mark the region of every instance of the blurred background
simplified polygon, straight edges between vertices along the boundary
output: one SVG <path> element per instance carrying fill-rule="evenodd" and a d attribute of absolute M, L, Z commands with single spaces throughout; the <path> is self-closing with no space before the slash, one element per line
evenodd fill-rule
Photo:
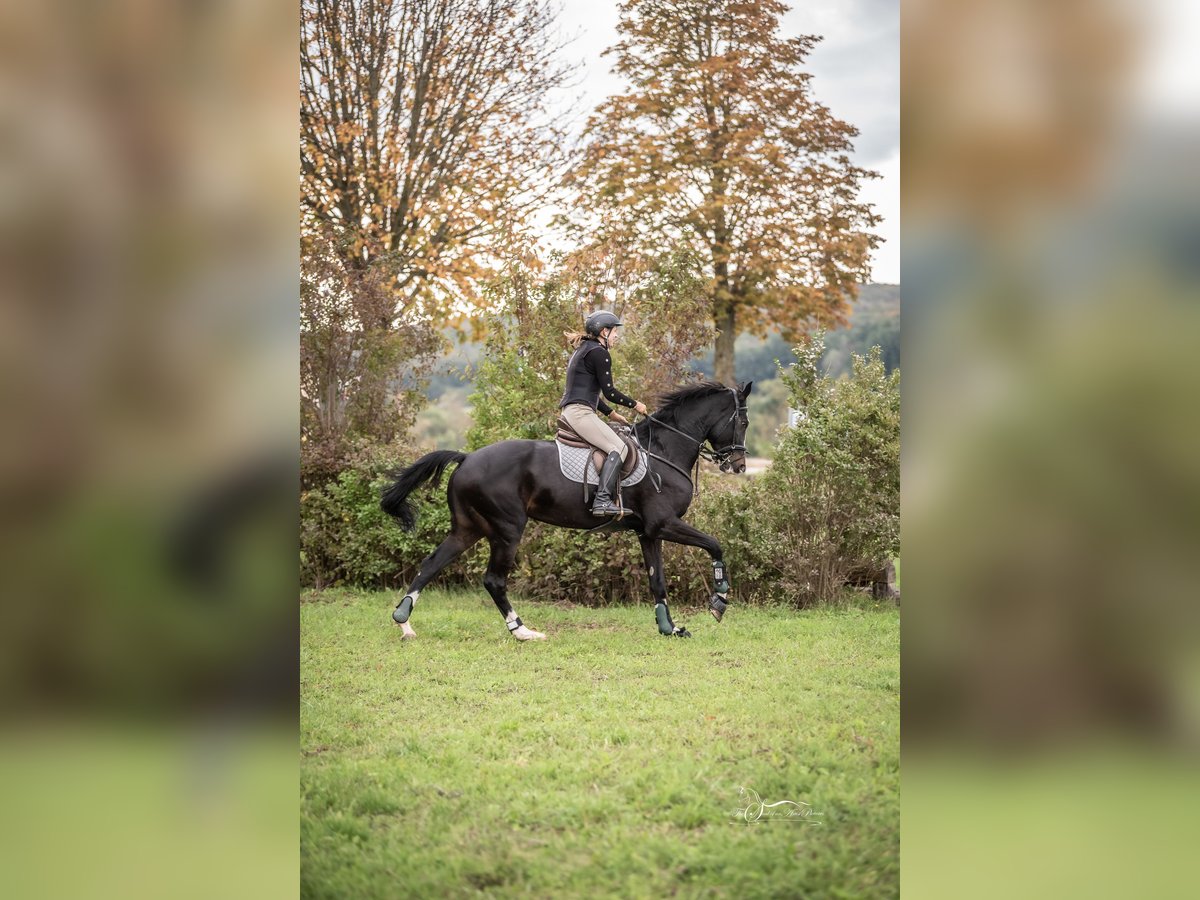
<path fill-rule="evenodd" d="M 1197 878 L 1187 863 L 1200 831 L 1185 799 L 1195 794 L 1200 733 L 1200 610 L 1192 580 L 1200 529 L 1200 376 L 1191 354 L 1200 331 L 1200 94 L 1191 62 L 1199 17 L 1195 4 L 1099 2 L 1028 3 L 1005 0 L 914 0 L 903 7 L 903 352 L 907 363 L 901 486 L 907 608 L 903 644 L 903 889 L 914 896 L 1192 896 Z"/>
<path fill-rule="evenodd" d="M 0 399 L 4 412 L 0 443 L 0 674 L 1 889 L 6 896 L 294 896 L 298 888 L 295 739 L 297 691 L 295 441 L 297 431 L 296 10 L 294 3 L 154 3 L 125 0 L 99 5 L 52 1 L 1 6 L 0 183 Z"/>

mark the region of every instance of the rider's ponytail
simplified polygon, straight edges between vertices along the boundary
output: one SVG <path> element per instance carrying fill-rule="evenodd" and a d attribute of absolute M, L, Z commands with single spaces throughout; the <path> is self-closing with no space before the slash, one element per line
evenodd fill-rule
<path fill-rule="evenodd" d="M 577 349 L 584 338 L 585 334 L 580 332 L 566 331 L 562 335 L 566 338 L 572 349 Z"/>

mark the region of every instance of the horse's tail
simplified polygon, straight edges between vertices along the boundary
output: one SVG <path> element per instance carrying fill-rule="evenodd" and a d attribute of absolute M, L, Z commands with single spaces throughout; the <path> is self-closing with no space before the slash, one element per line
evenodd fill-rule
<path fill-rule="evenodd" d="M 405 530 L 411 530 L 415 523 L 415 514 L 408 500 L 409 496 L 418 486 L 433 477 L 435 488 L 439 482 L 443 473 L 448 466 L 462 462 L 468 454 L 455 451 L 434 451 L 422 457 L 407 468 L 395 472 L 396 481 L 381 493 L 381 509 L 398 520 Z"/>

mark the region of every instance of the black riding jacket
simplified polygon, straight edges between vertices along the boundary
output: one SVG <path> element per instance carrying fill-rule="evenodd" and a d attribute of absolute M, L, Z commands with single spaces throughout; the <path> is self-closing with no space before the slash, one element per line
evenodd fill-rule
<path fill-rule="evenodd" d="M 586 336 L 573 354 L 567 366 L 566 389 L 560 403 L 560 408 L 573 403 L 583 403 L 607 416 L 613 409 L 600 398 L 601 391 L 613 403 L 635 409 L 636 401 L 614 388 L 611 372 L 612 364 L 609 352 L 595 337 Z"/>

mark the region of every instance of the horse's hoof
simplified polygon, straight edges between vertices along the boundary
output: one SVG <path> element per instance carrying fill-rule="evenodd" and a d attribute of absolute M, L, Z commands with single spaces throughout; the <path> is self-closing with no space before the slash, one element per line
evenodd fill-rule
<path fill-rule="evenodd" d="M 710 599 L 709 604 L 709 610 L 717 622 L 721 622 L 728 605 L 719 595 L 714 594 Z"/>
<path fill-rule="evenodd" d="M 406 622 L 407 623 L 399 623 L 402 631 L 401 639 L 404 640 L 412 639 L 416 637 L 416 633 L 412 626 Z"/>
<path fill-rule="evenodd" d="M 546 640 L 546 634 L 531 629 L 523 625 L 512 632 L 513 636 L 519 640 L 523 641 L 536 640 Z"/>
<path fill-rule="evenodd" d="M 408 622 L 412 612 L 414 603 L 414 598 L 410 595 L 405 595 L 404 597 L 394 610 L 392 616 L 395 623 L 402 625 Z"/>
<path fill-rule="evenodd" d="M 692 637 L 691 633 L 686 628 L 681 626 L 677 626 L 674 631 L 672 635 L 683 638 L 688 638 Z"/>

